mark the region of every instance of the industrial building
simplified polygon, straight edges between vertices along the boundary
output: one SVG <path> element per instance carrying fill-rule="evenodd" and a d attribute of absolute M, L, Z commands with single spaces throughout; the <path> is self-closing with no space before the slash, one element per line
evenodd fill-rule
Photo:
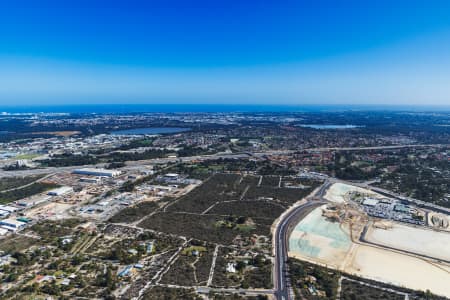
<path fill-rule="evenodd" d="M 180 174 L 174 173 L 168 173 L 163 176 L 163 180 L 170 181 L 174 181 L 178 180 L 180 176 L 178 175 Z"/>
<path fill-rule="evenodd" d="M 82 178 L 78 181 L 88 183 L 92 183 L 97 184 L 95 183 L 100 183 L 100 179 L 98 178 L 94 178 L 84 177 Z"/>
<path fill-rule="evenodd" d="M 67 194 L 71 192 L 73 192 L 73 188 L 68 186 L 64 186 L 62 187 L 61 187 L 48 191 L 47 195 L 52 196 L 61 196 Z"/>
<path fill-rule="evenodd" d="M 84 168 L 80 169 L 77 169 L 72 172 L 73 174 L 86 175 L 96 176 L 105 177 L 115 177 L 120 175 L 121 173 L 120 171 L 116 170 L 110 170 L 99 168 Z"/>
<path fill-rule="evenodd" d="M 48 196 L 43 196 L 28 198 L 22 199 L 15 202 L 18 206 L 25 207 L 31 207 L 45 202 L 50 200 L 51 198 L 51 196 L 46 195 Z"/>
<path fill-rule="evenodd" d="M 0 210 L 5 211 L 10 213 L 15 212 L 19 210 L 19 208 L 13 206 L 5 205 L 0 205 Z"/>
<path fill-rule="evenodd" d="M 10 231 L 16 231 L 26 226 L 26 223 L 24 222 L 18 221 L 14 219 L 3 219 L 5 220 L 0 220 L 0 223 L 1 227 Z"/>
<path fill-rule="evenodd" d="M 380 201 L 377 199 L 367 197 L 363 200 L 362 204 L 366 206 L 375 207 Z"/>

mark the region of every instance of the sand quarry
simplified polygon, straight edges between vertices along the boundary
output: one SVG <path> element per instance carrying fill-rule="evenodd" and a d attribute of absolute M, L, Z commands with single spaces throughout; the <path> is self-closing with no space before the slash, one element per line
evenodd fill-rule
<path fill-rule="evenodd" d="M 357 237 L 352 241 L 348 224 L 328 221 L 322 214 L 324 207 L 318 207 L 297 224 L 289 239 L 289 256 L 331 267 L 356 275 L 413 289 L 426 290 L 428 289 L 437 294 L 450 297 L 450 290 L 448 286 L 450 282 L 450 264 L 440 261 L 428 259 L 414 255 L 393 251 L 386 248 L 359 243 Z M 438 231 L 395 223 L 383 228 L 371 227 L 365 237 L 369 240 L 379 244 L 441 259 L 448 259 L 450 252 L 450 233 Z M 350 191 L 357 191 L 370 194 L 370 191 L 348 185 L 337 183 L 330 188 L 326 197 L 333 199 L 335 203 L 345 202 L 345 194 Z"/>

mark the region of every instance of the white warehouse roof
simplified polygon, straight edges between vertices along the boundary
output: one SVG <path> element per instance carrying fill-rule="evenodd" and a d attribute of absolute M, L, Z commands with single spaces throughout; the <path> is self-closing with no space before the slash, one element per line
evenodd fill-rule
<path fill-rule="evenodd" d="M 10 218 L 11 219 L 5 219 L 0 221 L 0 225 L 4 225 L 8 227 L 15 228 L 19 228 L 24 226 L 27 224 L 24 222 L 18 221 L 14 219 Z"/>
<path fill-rule="evenodd" d="M 83 168 L 81 169 L 77 169 L 73 171 L 74 174 L 89 175 L 98 176 L 113 177 L 117 176 L 121 174 L 121 172 L 117 170 L 110 170 L 99 168 Z"/>
<path fill-rule="evenodd" d="M 47 195 L 53 196 L 57 196 L 66 194 L 73 191 L 73 188 L 68 186 L 64 186 L 48 191 Z"/>

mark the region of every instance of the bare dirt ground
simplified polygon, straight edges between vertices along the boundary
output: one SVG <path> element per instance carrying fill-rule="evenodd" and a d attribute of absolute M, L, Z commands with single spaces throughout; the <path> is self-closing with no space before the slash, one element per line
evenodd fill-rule
<path fill-rule="evenodd" d="M 409 251 L 415 253 L 424 255 L 444 260 L 450 261 L 450 233 L 419 227 L 414 227 L 396 223 L 391 223 L 393 224 L 386 229 L 371 226 L 365 237 L 367 241 L 386 246 Z"/>

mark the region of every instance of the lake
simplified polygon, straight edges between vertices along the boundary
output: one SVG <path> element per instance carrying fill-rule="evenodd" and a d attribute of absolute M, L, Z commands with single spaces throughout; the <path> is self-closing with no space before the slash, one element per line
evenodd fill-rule
<path fill-rule="evenodd" d="M 112 131 L 111 134 L 116 135 L 154 135 L 159 134 L 176 133 L 189 131 L 191 130 L 190 128 L 170 127 L 149 127 L 147 128 L 138 128 L 123 130 Z"/>

